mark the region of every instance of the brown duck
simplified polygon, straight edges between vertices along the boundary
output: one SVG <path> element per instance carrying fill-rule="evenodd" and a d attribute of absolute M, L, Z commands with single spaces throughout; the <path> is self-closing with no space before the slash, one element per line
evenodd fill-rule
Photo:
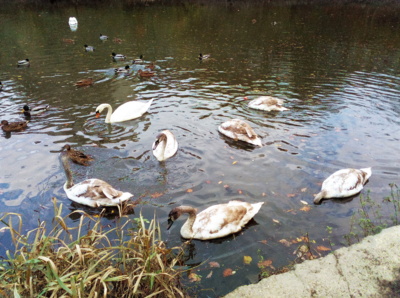
<path fill-rule="evenodd" d="M 87 155 L 82 152 L 71 148 L 69 144 L 67 144 L 62 147 L 62 151 L 67 150 L 65 151 L 70 160 L 77 164 L 85 166 L 88 166 L 90 161 L 91 161 L 95 160 L 90 156 Z"/>
<path fill-rule="evenodd" d="M 23 130 L 26 128 L 29 121 L 25 121 L 13 122 L 9 123 L 8 121 L 4 120 L 2 120 L 1 123 L 2 130 L 6 132 L 18 132 Z"/>
<path fill-rule="evenodd" d="M 93 85 L 93 81 L 94 82 L 92 78 L 87 78 L 89 79 L 84 79 L 80 80 L 75 83 L 75 86 L 88 86 Z"/>
<path fill-rule="evenodd" d="M 138 75 L 141 77 L 151 77 L 155 75 L 155 72 L 148 71 L 144 71 L 140 69 L 138 71 Z"/>

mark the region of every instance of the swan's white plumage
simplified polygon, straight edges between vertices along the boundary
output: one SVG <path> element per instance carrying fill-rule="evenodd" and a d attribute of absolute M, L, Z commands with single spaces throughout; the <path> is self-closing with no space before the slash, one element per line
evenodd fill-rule
<path fill-rule="evenodd" d="M 350 168 L 346 169 L 342 169 L 337 171 L 324 180 L 322 184 L 321 191 L 316 195 L 314 199 L 314 203 L 318 204 L 323 198 L 339 198 L 348 197 L 354 195 L 358 193 L 362 190 L 364 185 L 372 174 L 371 168 L 355 169 Z"/>
<path fill-rule="evenodd" d="M 67 154 L 63 154 L 61 158 L 66 175 L 67 180 L 63 187 L 68 198 L 73 201 L 80 204 L 92 207 L 101 207 L 116 206 L 133 197 L 133 193 L 118 191 L 105 181 L 94 178 L 85 180 L 75 185 L 72 180 L 72 173 L 69 167 L 68 160 L 69 158 Z"/>
<path fill-rule="evenodd" d="M 96 109 L 96 116 L 97 118 L 104 109 L 108 109 L 105 121 L 107 123 L 121 122 L 135 119 L 141 116 L 146 113 L 153 101 L 153 99 L 149 100 L 151 101 L 146 102 L 130 101 L 125 103 L 120 106 L 112 113 L 112 106 L 106 103 L 104 104 L 100 104 Z"/>
<path fill-rule="evenodd" d="M 250 108 L 255 109 L 267 111 L 284 111 L 289 109 L 284 107 L 283 106 L 283 101 L 282 99 L 270 96 L 261 96 L 249 102 L 248 105 Z"/>
<path fill-rule="evenodd" d="M 153 154 L 157 159 L 159 161 L 163 161 L 175 155 L 178 149 L 178 143 L 173 133 L 168 130 L 163 131 L 157 135 L 156 139 L 152 146 Z"/>
<path fill-rule="evenodd" d="M 239 231 L 257 214 L 264 202 L 261 202 L 252 204 L 240 201 L 231 201 L 226 204 L 222 204 L 211 206 L 196 215 L 197 209 L 189 206 L 182 206 L 174 208 L 169 215 L 170 226 L 182 213 L 188 213 L 189 217 L 182 227 L 180 232 L 182 237 L 188 239 L 192 238 L 195 239 L 206 240 L 224 237 Z"/>
<path fill-rule="evenodd" d="M 226 136 L 235 140 L 240 140 L 252 144 L 256 146 L 262 146 L 261 140 L 250 125 L 244 121 L 239 119 L 232 119 L 223 123 L 218 127 L 218 131 Z"/>

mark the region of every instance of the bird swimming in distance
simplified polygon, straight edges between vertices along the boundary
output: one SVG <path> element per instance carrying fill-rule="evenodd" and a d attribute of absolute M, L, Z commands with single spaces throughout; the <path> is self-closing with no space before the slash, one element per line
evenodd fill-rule
<path fill-rule="evenodd" d="M 255 146 L 262 146 L 261 140 L 250 125 L 246 122 L 242 120 L 238 119 L 232 119 L 223 123 L 218 127 L 218 131 L 222 134 L 237 141 L 238 140 L 246 142 Z"/>
<path fill-rule="evenodd" d="M 30 65 L 30 61 L 27 57 L 27 59 L 21 60 L 18 61 L 17 66 L 20 67 L 29 67 Z"/>
<path fill-rule="evenodd" d="M 104 35 L 100 33 L 100 38 L 99 36 L 100 40 L 104 41 L 108 40 L 108 36 Z"/>
<path fill-rule="evenodd" d="M 29 121 L 28 121 L 8 122 L 7 120 L 2 120 L 0 124 L 3 131 L 6 132 L 19 132 L 25 130 Z"/>
<path fill-rule="evenodd" d="M 37 115 L 42 113 L 48 110 L 50 106 L 47 104 L 42 104 L 44 105 L 40 105 L 32 107 L 32 108 L 27 105 L 24 105 L 22 111 L 21 111 L 24 115 L 26 117 L 31 117 L 31 115 Z"/>
<path fill-rule="evenodd" d="M 100 118 L 100 113 L 105 109 L 107 109 L 107 114 L 105 119 L 105 123 L 109 123 L 120 122 L 131 120 L 141 117 L 145 113 L 146 113 L 152 103 L 154 99 L 149 100 L 151 101 L 146 102 L 130 101 L 125 103 L 121 105 L 113 112 L 111 105 L 106 103 L 100 104 L 96 109 L 96 118 Z"/>
<path fill-rule="evenodd" d="M 159 161 L 164 161 L 169 158 L 175 155 L 178 149 L 178 143 L 174 135 L 171 131 L 167 130 L 164 130 L 158 134 L 152 146 L 152 150 L 153 154 L 157 159 Z"/>
<path fill-rule="evenodd" d="M 126 59 L 126 56 L 122 54 L 117 54 L 113 52 L 112 53 L 113 59 L 116 61 L 121 61 Z"/>
<path fill-rule="evenodd" d="M 248 106 L 253 109 L 261 110 L 266 111 L 284 111 L 289 110 L 289 109 L 283 106 L 283 101 L 282 99 L 270 96 L 262 96 L 251 100 L 248 104 Z M 247 100 L 247 97 L 243 98 Z"/>
<path fill-rule="evenodd" d="M 85 51 L 87 52 L 91 52 L 95 51 L 95 48 L 93 46 L 89 46 L 86 44 L 83 46 L 85 47 Z"/>
<path fill-rule="evenodd" d="M 210 54 L 205 54 L 204 56 L 201 52 L 199 55 L 199 60 L 201 61 L 209 59 L 211 56 Z"/>

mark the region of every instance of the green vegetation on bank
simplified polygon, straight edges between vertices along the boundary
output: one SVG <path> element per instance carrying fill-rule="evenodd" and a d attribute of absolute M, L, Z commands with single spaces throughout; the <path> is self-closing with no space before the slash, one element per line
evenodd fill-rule
<path fill-rule="evenodd" d="M 40 222 L 37 228 L 24 234 L 21 232 L 23 224 L 21 216 L 15 213 L 7 213 L 0 218 L 1 222 L 5 225 L 0 231 L 9 231 L 15 248 L 12 252 L 8 250 L 6 258 L 0 261 L 0 296 L 5 297 L 183 297 L 187 296 L 180 283 L 180 271 L 174 269 L 181 264 L 183 249 L 179 247 L 168 249 L 162 240 L 159 226 L 155 218 L 149 222 L 141 216 L 131 219 L 123 216 L 119 218 L 116 227 L 107 229 L 102 226 L 100 217 L 93 217 L 82 211 L 73 211 L 81 215 L 78 226 L 72 228 L 67 226 L 67 221 L 61 215 L 63 205 L 53 201 L 55 214 L 52 223 Z"/>

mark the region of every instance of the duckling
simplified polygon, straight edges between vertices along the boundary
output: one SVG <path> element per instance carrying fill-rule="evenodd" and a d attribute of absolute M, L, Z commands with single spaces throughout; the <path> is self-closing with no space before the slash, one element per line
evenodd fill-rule
<path fill-rule="evenodd" d="M 114 69 L 115 73 L 118 74 L 128 74 L 129 72 L 130 66 L 128 65 L 124 66 L 126 67 L 122 67 Z"/>
<path fill-rule="evenodd" d="M 100 38 L 99 36 L 100 40 L 104 41 L 108 40 L 108 36 L 104 35 L 100 33 Z"/>
<path fill-rule="evenodd" d="M 148 71 L 144 71 L 140 69 L 138 71 L 138 75 L 141 77 L 151 77 L 155 75 L 155 72 Z"/>
<path fill-rule="evenodd" d="M 250 108 L 255 109 L 267 111 L 285 111 L 290 109 L 283 107 L 283 101 L 282 99 L 270 96 L 261 96 L 249 102 L 248 105 Z M 246 96 L 244 99 L 248 99 Z"/>
<path fill-rule="evenodd" d="M 173 133 L 168 130 L 163 131 L 157 135 L 156 139 L 152 146 L 153 154 L 157 159 L 159 161 L 164 161 L 169 158 L 176 154 L 178 147 L 178 143 Z"/>
<path fill-rule="evenodd" d="M 132 63 L 133 64 L 142 64 L 143 62 L 143 55 L 139 55 L 141 56 L 138 58 L 133 60 Z"/>
<path fill-rule="evenodd" d="M 18 67 L 28 67 L 30 66 L 30 62 L 29 59 L 25 59 L 23 60 L 19 60 L 17 64 Z"/>
<path fill-rule="evenodd" d="M 212 55 L 208 54 L 203 55 L 201 52 L 199 55 L 199 59 L 200 61 L 205 60 L 210 58 L 211 56 Z"/>
<path fill-rule="evenodd" d="M 73 184 L 73 178 L 68 161 L 69 157 L 65 152 L 62 152 L 61 158 L 67 180 L 63 187 L 66 194 L 69 199 L 77 203 L 91 207 L 98 208 L 98 207 L 117 206 L 123 202 L 130 199 L 134 195 L 128 192 L 124 192 L 117 190 L 105 181 L 94 178 L 85 180 L 77 184 Z"/>
<path fill-rule="evenodd" d="M 48 110 L 50 106 L 47 104 L 42 104 L 44 105 L 39 105 L 32 108 L 31 109 L 28 105 L 24 105 L 22 110 L 21 112 L 27 117 L 31 117 L 31 115 L 37 115 L 42 113 Z"/>
<path fill-rule="evenodd" d="M 211 206 L 197 214 L 197 209 L 190 206 L 182 206 L 172 209 L 169 214 L 168 225 L 168 229 L 172 226 L 173 222 L 177 219 L 184 213 L 188 213 L 189 217 L 182 227 L 180 232 L 182 237 L 188 239 L 192 239 L 207 240 L 224 237 L 228 235 L 233 234 L 239 231 L 257 214 L 264 202 L 261 202 L 252 204 L 235 200 L 229 202 L 226 204 L 220 204 Z"/>
<path fill-rule="evenodd" d="M 238 140 L 246 142 L 256 146 L 262 146 L 261 141 L 258 136 L 250 125 L 246 122 L 242 120 L 238 119 L 232 119 L 223 123 L 218 127 L 218 131 L 226 136 L 235 140 Z"/>
<path fill-rule="evenodd" d="M 356 169 L 350 168 L 338 170 L 327 178 L 322 184 L 321 190 L 315 197 L 313 202 L 318 205 L 323 198 L 341 198 L 348 197 L 354 195 L 358 193 L 362 190 L 364 185 L 372 174 L 371 168 Z"/>
<path fill-rule="evenodd" d="M 10 122 L 10 123 L 6 120 L 2 120 L 1 123 L 2 130 L 5 132 L 18 132 L 23 130 L 27 128 L 28 121 Z"/>
<path fill-rule="evenodd" d="M 86 78 L 88 79 L 83 79 L 76 82 L 75 85 L 76 86 L 80 87 L 84 86 L 88 86 L 93 85 L 94 81 L 93 82 L 93 78 Z"/>
<path fill-rule="evenodd" d="M 71 148 L 72 147 L 68 144 L 67 144 L 62 147 L 61 151 L 65 151 L 68 156 L 70 160 L 77 164 L 85 166 L 88 166 L 90 161 L 91 161 L 95 160 L 90 156 L 89 156 L 82 152 Z"/>
<path fill-rule="evenodd" d="M 95 48 L 93 46 L 89 46 L 86 44 L 83 46 L 85 47 L 85 51 L 87 52 L 91 52 L 95 51 Z"/>
<path fill-rule="evenodd" d="M 117 61 L 125 60 L 126 58 L 126 56 L 122 54 L 117 54 L 113 52 L 112 55 L 114 60 Z"/>

